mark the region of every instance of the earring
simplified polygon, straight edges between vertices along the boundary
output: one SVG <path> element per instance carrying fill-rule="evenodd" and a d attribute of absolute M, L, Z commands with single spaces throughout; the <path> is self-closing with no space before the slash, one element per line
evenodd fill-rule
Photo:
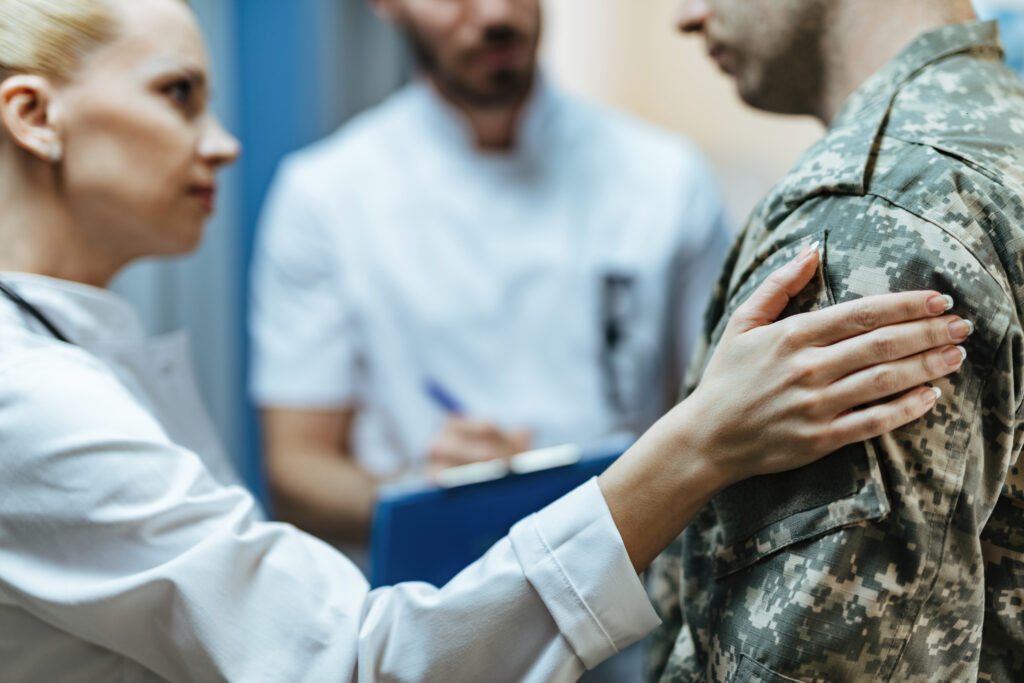
<path fill-rule="evenodd" d="M 50 162 L 55 164 L 61 162 L 63 155 L 63 150 L 62 145 L 58 142 L 50 144 L 47 149 L 47 156 Z"/>

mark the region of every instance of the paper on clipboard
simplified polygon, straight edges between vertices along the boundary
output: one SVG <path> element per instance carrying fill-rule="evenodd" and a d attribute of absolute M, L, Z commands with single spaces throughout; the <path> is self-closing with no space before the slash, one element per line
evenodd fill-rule
<path fill-rule="evenodd" d="M 524 474 L 574 464 L 581 459 L 584 450 L 577 444 L 563 444 L 561 445 L 525 451 L 509 458 L 475 463 L 448 468 L 440 471 L 436 476 L 436 483 L 443 488 L 450 488 L 499 479 L 510 474 Z"/>
<path fill-rule="evenodd" d="M 521 475 L 575 464 L 587 458 L 590 452 L 624 451 L 636 438 L 629 432 L 617 432 L 585 445 L 570 443 L 529 450 L 515 455 L 510 458 L 457 466 L 443 470 L 436 475 L 435 482 L 440 488 L 451 488 L 500 479 L 509 475 Z"/>

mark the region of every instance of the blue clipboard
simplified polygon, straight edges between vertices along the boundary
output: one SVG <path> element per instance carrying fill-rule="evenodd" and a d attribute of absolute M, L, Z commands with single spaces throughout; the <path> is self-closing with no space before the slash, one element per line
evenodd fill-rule
<path fill-rule="evenodd" d="M 382 490 L 375 511 L 371 536 L 370 580 L 374 587 L 405 581 L 422 581 L 441 586 L 479 557 L 496 542 L 505 536 L 513 525 L 525 516 L 537 511 L 606 469 L 627 447 L 629 443 L 620 438 L 602 446 L 583 449 L 576 462 L 525 473 L 513 472 L 495 479 L 446 488 L 425 485 L 392 487 Z"/>

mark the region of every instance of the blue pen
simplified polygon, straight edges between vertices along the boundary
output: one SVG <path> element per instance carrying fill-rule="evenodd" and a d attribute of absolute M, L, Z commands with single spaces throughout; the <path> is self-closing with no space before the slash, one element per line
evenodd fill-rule
<path fill-rule="evenodd" d="M 436 381 L 431 378 L 424 379 L 424 388 L 428 396 L 447 412 L 456 415 L 461 415 L 465 413 L 463 405 L 446 389 Z"/>

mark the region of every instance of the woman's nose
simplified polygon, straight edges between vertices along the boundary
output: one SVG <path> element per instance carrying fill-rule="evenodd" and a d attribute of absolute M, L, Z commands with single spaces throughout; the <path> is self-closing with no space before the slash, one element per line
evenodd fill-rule
<path fill-rule="evenodd" d="M 198 150 L 199 156 L 208 162 L 218 166 L 226 165 L 234 162 L 240 154 L 241 150 L 240 142 L 232 135 L 228 133 L 218 119 L 211 115 L 207 129 L 200 141 Z"/>

